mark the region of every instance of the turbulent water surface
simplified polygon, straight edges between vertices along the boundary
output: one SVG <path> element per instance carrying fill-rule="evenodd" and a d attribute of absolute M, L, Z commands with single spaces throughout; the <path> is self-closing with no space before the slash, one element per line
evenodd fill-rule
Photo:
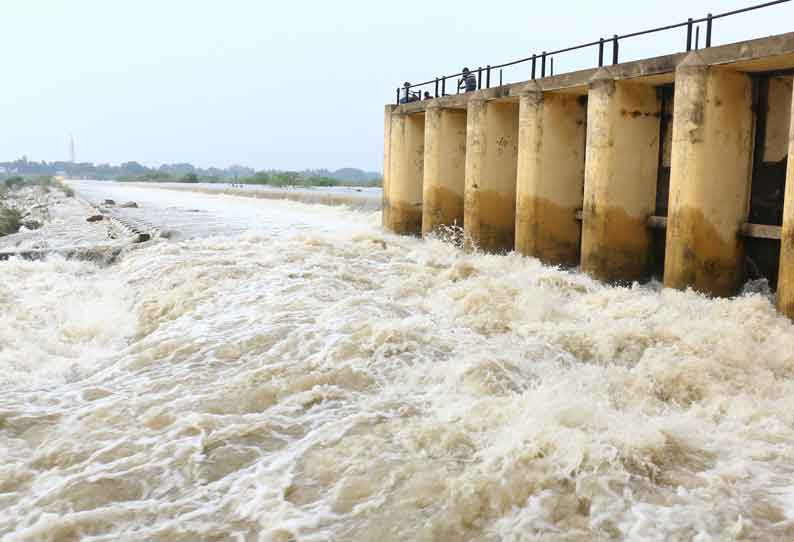
<path fill-rule="evenodd" d="M 0 541 L 386 541 L 794 540 L 794 330 L 761 293 L 721 301 L 652 286 L 616 288 L 515 255 L 466 254 L 446 243 L 393 236 L 380 229 L 380 214 L 296 203 L 141 190 L 114 196 L 139 201 L 154 218 L 197 216 L 181 223 L 185 240 L 160 242 L 130 253 L 111 268 L 53 258 L 45 262 L 0 262 Z"/>

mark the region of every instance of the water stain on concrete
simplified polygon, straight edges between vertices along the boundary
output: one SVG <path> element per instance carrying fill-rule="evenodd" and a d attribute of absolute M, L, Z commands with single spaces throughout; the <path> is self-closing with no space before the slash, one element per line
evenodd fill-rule
<path fill-rule="evenodd" d="M 424 195 L 422 221 L 422 231 L 425 236 L 441 226 L 450 226 L 455 225 L 463 227 L 464 221 L 464 198 L 460 193 L 447 188 L 439 187 L 425 187 Z"/>
<path fill-rule="evenodd" d="M 516 223 L 516 250 L 522 254 L 539 258 L 546 264 L 570 267 L 578 265 L 581 230 L 580 225 L 575 216 L 577 208 L 561 206 L 546 198 L 526 196 L 520 198 L 517 208 Z"/>
<path fill-rule="evenodd" d="M 611 283 L 624 283 L 648 279 L 650 264 L 651 235 L 647 228 L 647 216 L 631 216 L 623 208 L 611 206 L 596 206 L 591 202 L 585 205 L 582 230 L 582 237 L 591 240 L 582 244 L 582 252 L 581 256 L 582 270 L 597 279 Z"/>
<path fill-rule="evenodd" d="M 672 209 L 668 222 L 668 240 L 664 280 L 665 286 L 681 289 L 691 287 L 695 290 L 717 296 L 730 296 L 736 294 L 743 279 L 743 248 L 741 239 L 738 234 L 739 228 L 737 223 L 736 237 L 727 240 L 704 215 L 701 209 L 684 207 L 676 211 Z"/>
<path fill-rule="evenodd" d="M 508 195 L 488 190 L 470 190 L 466 192 L 465 217 L 466 231 L 471 242 L 481 249 L 488 252 L 508 252 L 513 250 L 515 239 L 515 198 L 512 194 Z"/>

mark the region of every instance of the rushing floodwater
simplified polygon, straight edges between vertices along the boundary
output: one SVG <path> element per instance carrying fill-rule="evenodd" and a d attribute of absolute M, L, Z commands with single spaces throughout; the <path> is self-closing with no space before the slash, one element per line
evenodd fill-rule
<path fill-rule="evenodd" d="M 655 541 L 794 540 L 794 329 L 760 293 L 722 301 L 653 287 L 615 288 L 520 257 L 466 254 L 445 243 L 393 236 L 379 228 L 379 214 L 285 202 L 154 191 L 102 188 L 119 199 L 136 199 L 151 218 L 189 215 L 204 216 L 182 222 L 184 241 L 159 243 L 130 253 L 110 268 L 60 260 L 0 264 L 0 541 L 576 541 L 609 540 Z"/>

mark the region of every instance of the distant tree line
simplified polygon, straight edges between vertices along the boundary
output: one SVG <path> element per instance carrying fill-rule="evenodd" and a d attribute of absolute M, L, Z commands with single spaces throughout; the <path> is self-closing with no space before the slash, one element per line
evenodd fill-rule
<path fill-rule="evenodd" d="M 299 171 L 266 170 L 258 172 L 252 168 L 237 165 L 224 168 L 200 168 L 188 163 L 165 164 L 155 168 L 145 166 L 135 161 L 115 165 L 84 162 L 75 163 L 62 161 L 48 162 L 29 161 L 26 157 L 10 162 L 0 162 L 0 180 L 15 176 L 49 176 L 62 175 L 72 178 L 145 182 L 215 182 L 249 184 L 261 184 L 277 186 L 329 186 L 342 185 L 381 186 L 382 176 L 377 172 L 369 172 L 354 168 L 344 168 L 333 171 L 326 169 L 318 169 Z"/>

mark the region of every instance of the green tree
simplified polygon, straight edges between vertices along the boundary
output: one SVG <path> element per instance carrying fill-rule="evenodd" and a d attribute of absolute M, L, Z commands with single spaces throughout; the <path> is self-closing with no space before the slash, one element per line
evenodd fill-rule
<path fill-rule="evenodd" d="M 15 176 L 8 178 L 5 182 L 6 186 L 9 188 L 22 187 L 25 183 L 24 177 L 19 176 Z"/>

